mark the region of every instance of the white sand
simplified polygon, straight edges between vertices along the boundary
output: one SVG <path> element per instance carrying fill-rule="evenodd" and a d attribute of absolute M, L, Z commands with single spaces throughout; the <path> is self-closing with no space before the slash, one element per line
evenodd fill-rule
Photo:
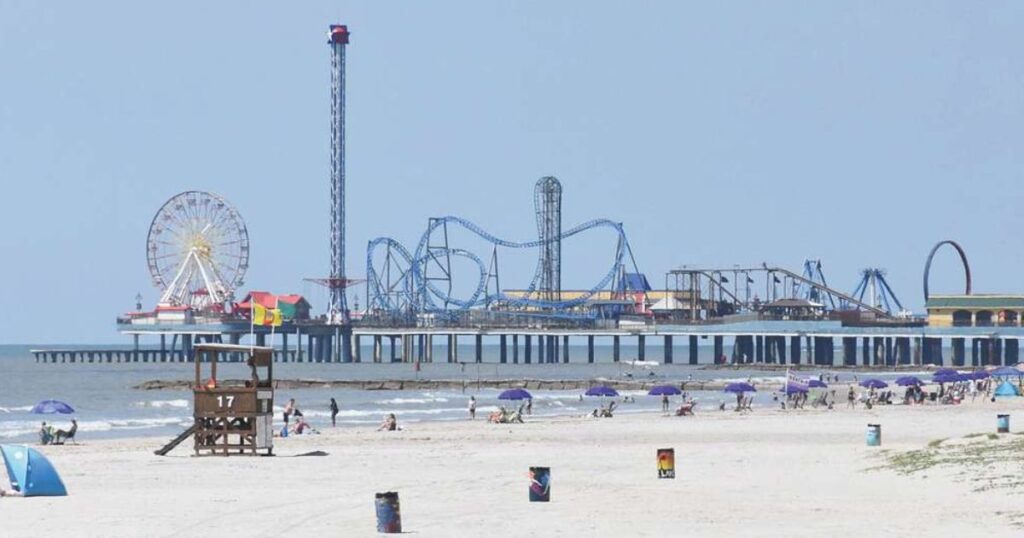
<path fill-rule="evenodd" d="M 41 447 L 61 472 L 71 495 L 63 498 L 0 498 L 0 536 L 206 537 L 221 536 L 375 536 L 374 493 L 392 490 L 400 492 L 404 530 L 420 536 L 905 536 L 917 532 L 934 536 L 1022 536 L 1024 530 L 1012 525 L 1024 512 L 1024 497 L 1007 490 L 975 492 L 976 484 L 957 476 L 959 469 L 944 466 L 906 477 L 889 470 L 867 471 L 883 462 L 881 450 L 899 451 L 924 448 L 930 440 L 995 431 L 996 412 L 1011 412 L 1024 430 L 1024 402 L 980 402 L 961 406 L 887 407 L 873 410 L 799 411 L 757 410 L 752 414 L 699 410 L 696 418 L 621 414 L 612 419 L 567 418 L 509 426 L 472 422 L 411 424 L 404 432 L 375 432 L 372 428 L 338 429 L 319 435 L 278 440 L 278 458 L 191 457 L 190 440 L 166 457 L 151 455 L 163 439 L 92 441 L 85 437 L 79 446 Z M 552 503 L 529 503 L 527 470 L 532 464 L 552 467 Z M 678 479 L 656 479 L 655 449 L 675 447 Z M 865 428 L 870 421 L 883 424 L 883 449 L 865 447 Z M 326 457 L 288 457 L 312 450 L 328 451 Z"/>

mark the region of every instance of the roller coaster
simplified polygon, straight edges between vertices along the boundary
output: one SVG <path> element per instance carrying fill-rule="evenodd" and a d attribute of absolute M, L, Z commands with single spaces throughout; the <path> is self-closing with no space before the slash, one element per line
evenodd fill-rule
<path fill-rule="evenodd" d="M 535 202 L 539 232 L 536 240 L 514 241 L 497 237 L 471 221 L 455 216 L 432 217 L 413 251 L 391 237 L 379 237 L 368 242 L 366 261 L 367 287 L 367 318 L 410 319 L 422 314 L 442 316 L 471 309 L 483 309 L 521 315 L 588 318 L 596 315 L 587 305 L 601 292 L 607 290 L 615 297 L 623 297 L 630 290 L 625 277 L 627 264 L 635 274 L 639 272 L 622 224 L 608 219 L 593 219 L 561 232 L 561 187 L 556 178 L 546 177 L 537 182 Z M 570 298 L 562 298 L 560 277 L 562 241 L 594 229 L 609 229 L 615 234 L 615 249 L 607 270 L 595 284 Z M 538 249 L 538 259 L 535 271 L 524 293 L 508 294 L 500 286 L 499 249 L 523 250 Z M 475 287 L 468 295 L 456 297 L 452 258 L 466 259 L 476 266 Z M 461 229 L 491 245 L 487 263 L 478 253 L 449 245 L 449 228 Z"/>

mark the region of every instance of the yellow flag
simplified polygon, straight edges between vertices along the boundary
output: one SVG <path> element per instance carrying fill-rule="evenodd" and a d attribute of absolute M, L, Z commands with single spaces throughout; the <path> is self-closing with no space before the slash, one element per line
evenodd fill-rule
<path fill-rule="evenodd" d="M 280 309 L 275 308 L 269 311 L 272 316 L 268 325 L 271 325 L 275 327 L 278 327 L 282 325 L 283 319 L 282 313 Z"/>
<path fill-rule="evenodd" d="M 259 304 L 254 303 L 252 317 L 253 315 L 253 324 L 258 325 L 267 325 L 268 312 L 266 308 Z"/>

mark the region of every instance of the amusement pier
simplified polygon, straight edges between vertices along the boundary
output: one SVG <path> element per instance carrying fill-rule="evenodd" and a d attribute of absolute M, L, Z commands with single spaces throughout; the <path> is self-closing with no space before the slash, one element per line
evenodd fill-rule
<path fill-rule="evenodd" d="M 331 139 L 329 261 L 327 275 L 303 279 L 324 286 L 330 299 L 314 307 L 303 295 L 245 289 L 244 279 L 249 263 L 250 239 L 243 217 L 225 196 L 199 191 L 181 192 L 159 207 L 150 225 L 146 246 L 147 265 L 160 299 L 147 309 L 138 295 L 135 311 L 117 316 L 116 328 L 132 345 L 110 349 L 33 349 L 36 361 L 51 363 L 134 362 L 193 362 L 197 343 L 274 345 L 274 361 L 326 363 L 391 362 L 417 363 L 494 361 L 515 364 L 591 363 L 598 359 L 594 348 L 611 349 L 611 360 L 697 364 L 745 364 L 883 367 L 906 365 L 980 366 L 1017 364 L 1024 316 L 1024 295 L 974 295 L 967 254 L 956 241 L 939 239 L 922 266 L 926 315 L 916 315 L 905 309 L 880 268 L 866 268 L 853 291 L 843 291 L 827 280 L 822 260 L 809 259 L 790 267 L 768 264 L 721 267 L 683 267 L 667 270 L 654 286 L 630 248 L 624 223 L 603 218 L 562 227 L 563 186 L 554 175 L 538 179 L 533 190 L 537 236 L 526 240 L 501 239 L 474 222 L 455 216 L 424 216 L 427 226 L 414 246 L 383 236 L 367 243 L 364 278 L 351 278 L 346 271 L 345 210 L 345 59 L 351 35 L 346 25 L 329 27 Z M 590 250 L 586 266 L 600 268 L 598 280 L 587 287 L 562 288 L 562 244 L 589 233 L 608 240 L 604 251 Z M 962 295 L 930 295 L 927 275 L 936 252 L 945 247 L 958 252 L 966 279 Z M 536 256 L 535 270 L 529 275 L 503 274 L 499 260 L 525 250 Z M 365 305 L 349 307 L 348 292 L 363 294 Z M 472 344 L 471 357 L 459 356 L 460 345 Z M 466 248 L 464 241 L 487 245 L 483 251 Z M 485 355 L 485 347 L 498 350 L 497 357 Z"/>

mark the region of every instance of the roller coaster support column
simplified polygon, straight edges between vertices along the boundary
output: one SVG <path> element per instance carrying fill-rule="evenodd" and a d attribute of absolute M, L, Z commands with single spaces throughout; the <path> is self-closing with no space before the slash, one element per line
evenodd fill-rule
<path fill-rule="evenodd" d="M 965 366 L 965 338 L 953 338 L 951 342 L 952 352 L 952 366 Z"/>
<path fill-rule="evenodd" d="M 1004 364 L 1010 366 L 1016 365 L 1019 361 L 1019 339 L 1007 339 L 1005 342 L 1005 357 Z"/>
<path fill-rule="evenodd" d="M 503 334 L 499 336 L 500 348 L 500 355 L 499 360 L 502 365 L 507 363 L 507 336 Z"/>
<path fill-rule="evenodd" d="M 673 337 L 670 335 L 666 335 L 664 338 L 664 364 L 673 364 Z"/>
<path fill-rule="evenodd" d="M 587 363 L 595 363 L 594 344 L 594 335 L 588 335 L 587 338 L 588 353 L 587 358 Z"/>
<path fill-rule="evenodd" d="M 531 364 L 532 344 L 531 339 L 531 335 L 525 333 L 524 338 L 524 364 Z"/>
<path fill-rule="evenodd" d="M 690 365 L 697 365 L 699 360 L 699 356 L 698 337 L 695 335 L 691 335 L 688 340 L 688 344 L 689 362 Z"/>
<path fill-rule="evenodd" d="M 519 342 L 517 334 L 513 334 L 512 337 L 513 359 L 513 364 L 519 364 Z"/>
<path fill-rule="evenodd" d="M 713 337 L 714 360 L 713 363 L 718 364 L 721 359 L 724 355 L 724 337 L 717 335 Z"/>
<path fill-rule="evenodd" d="M 638 354 L 637 359 L 641 361 L 645 361 L 645 352 L 646 344 L 644 335 L 638 335 Z"/>
<path fill-rule="evenodd" d="M 563 363 L 568 364 L 570 355 L 569 348 L 569 335 L 563 335 L 562 340 L 562 351 Z"/>
<path fill-rule="evenodd" d="M 475 363 L 482 363 L 482 335 L 478 333 L 475 337 Z"/>
<path fill-rule="evenodd" d="M 616 334 L 613 338 L 613 362 L 620 362 L 620 337 Z"/>

